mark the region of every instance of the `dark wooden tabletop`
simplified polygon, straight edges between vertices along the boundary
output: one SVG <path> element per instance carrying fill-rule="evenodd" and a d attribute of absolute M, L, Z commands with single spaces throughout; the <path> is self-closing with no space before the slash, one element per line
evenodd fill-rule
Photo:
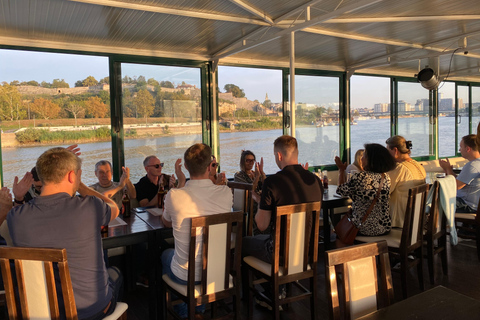
<path fill-rule="evenodd" d="M 324 193 L 323 197 L 322 208 L 327 209 L 346 206 L 351 204 L 352 200 L 348 197 L 343 197 L 337 194 L 336 193 L 337 185 L 329 185 L 328 188 L 328 192 Z"/>
<path fill-rule="evenodd" d="M 127 223 L 126 225 L 108 226 L 108 236 L 102 239 L 104 249 L 129 245 L 135 244 L 148 241 L 148 232 L 154 232 L 154 229 L 142 219 L 134 214 L 131 214 L 130 217 L 126 218 L 121 215 L 118 216 Z"/>
<path fill-rule="evenodd" d="M 480 301 L 469 297 L 442 286 L 438 286 L 429 290 L 389 306 L 376 311 L 358 319 L 365 320 L 375 320 L 386 319 L 390 320 L 419 319 L 433 319 L 437 320 L 444 319 L 452 320 L 457 319 L 480 319 Z"/>

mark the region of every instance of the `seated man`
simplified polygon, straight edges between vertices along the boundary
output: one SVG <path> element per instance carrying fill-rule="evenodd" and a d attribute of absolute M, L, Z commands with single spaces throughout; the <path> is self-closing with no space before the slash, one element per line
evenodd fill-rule
<path fill-rule="evenodd" d="M 209 178 L 210 172 L 216 169 L 211 160 L 211 148 L 207 145 L 198 143 L 188 148 L 184 155 L 185 166 L 190 175 L 190 180 L 186 182 L 185 187 L 170 190 L 166 196 L 164 212 L 162 216 L 163 223 L 168 227 L 172 227 L 175 244 L 175 249 L 168 249 L 163 252 L 162 257 L 163 273 L 167 273 L 173 281 L 182 284 L 187 284 L 188 257 L 190 238 L 190 228 L 187 218 L 230 212 L 233 204 L 233 197 L 230 188 L 225 185 L 215 185 Z M 196 282 L 201 282 L 202 261 L 201 250 L 196 250 L 197 254 L 195 258 L 195 278 Z M 173 306 L 181 318 L 187 318 L 187 306 L 184 304 Z M 205 308 L 197 308 L 197 312 L 203 312 Z M 201 236 L 196 240 L 201 243 Z M 177 171 L 180 166 L 177 160 Z"/>
<path fill-rule="evenodd" d="M 107 315 L 112 313 L 115 308 L 122 279 L 118 269 L 111 268 L 107 269 L 104 262 L 100 229 L 118 216 L 119 211 L 114 201 L 88 187 L 81 182 L 81 160 L 72 152 L 64 148 L 53 148 L 44 152 L 38 159 L 36 165 L 38 174 L 43 186 L 40 196 L 21 206 L 14 207 L 7 215 L 8 228 L 14 245 L 26 247 L 66 248 L 67 252 L 71 278 L 79 319 L 102 319 Z M 75 196 L 78 191 L 81 197 Z"/>
<path fill-rule="evenodd" d="M 157 195 L 160 188 L 170 189 L 175 186 L 175 175 L 169 176 L 162 173 L 163 164 L 156 156 L 152 155 L 151 156 L 147 156 L 143 162 L 144 167 L 147 173 L 146 176 L 142 177 L 135 186 L 139 206 L 144 207 L 157 207 L 159 206 Z"/>
<path fill-rule="evenodd" d="M 469 161 L 463 168 L 460 174 L 456 176 L 457 192 L 456 206 L 457 208 L 456 212 L 468 213 L 472 213 L 476 212 L 480 197 L 480 154 L 476 142 L 476 134 L 471 134 L 463 137 L 460 143 L 460 148 L 459 150 L 462 156 Z M 453 169 L 448 159 L 444 160 L 439 160 L 440 165 L 446 174 L 455 176 Z"/>
<path fill-rule="evenodd" d="M 95 166 L 95 174 L 98 179 L 98 182 L 94 184 L 89 186 L 91 188 L 114 200 L 118 207 L 121 212 L 122 208 L 122 201 L 125 188 L 130 199 L 136 198 L 136 191 L 133 185 L 130 180 L 129 171 L 129 167 L 122 167 L 123 172 L 119 182 L 112 182 L 112 167 L 110 161 L 102 160 L 97 162 Z"/>
<path fill-rule="evenodd" d="M 260 231 L 264 231 L 270 226 L 271 233 L 247 237 L 243 238 L 242 252 L 242 256 L 253 256 L 268 263 L 272 263 L 273 245 L 273 237 L 275 230 L 275 223 L 276 217 L 271 215 L 275 207 L 285 205 L 312 202 L 321 201 L 323 198 L 323 185 L 320 179 L 314 174 L 310 172 L 298 163 L 298 147 L 296 139 L 290 136 L 285 135 L 276 139 L 274 143 L 274 152 L 276 164 L 281 170 L 274 175 L 267 177 L 263 183 L 261 198 L 258 211 L 254 218 Z M 256 300 L 262 306 L 269 307 L 265 302 Z M 269 295 L 269 287 L 265 285 L 266 294 Z M 311 216 L 310 218 L 310 229 L 311 227 Z"/>

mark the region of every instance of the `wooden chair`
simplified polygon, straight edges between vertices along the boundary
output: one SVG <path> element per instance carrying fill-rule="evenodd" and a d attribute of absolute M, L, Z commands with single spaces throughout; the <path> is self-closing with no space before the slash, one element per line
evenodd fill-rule
<path fill-rule="evenodd" d="M 166 294 L 167 312 L 177 319 L 180 319 L 173 309 L 171 293 L 188 304 L 188 319 L 194 319 L 195 313 L 195 306 L 227 299 L 233 297 L 234 306 L 233 311 L 228 309 L 230 318 L 236 318 L 239 313 L 240 303 L 240 272 L 237 272 L 240 268 L 243 220 L 243 212 L 238 211 L 220 214 L 191 218 L 191 237 L 189 251 L 189 261 L 194 261 L 197 247 L 197 228 L 203 228 L 202 249 L 202 279 L 201 284 L 195 286 L 195 263 L 188 263 L 188 285 L 182 285 L 172 281 L 166 273 L 162 277 Z M 231 263 L 230 254 L 232 227 L 235 223 L 237 227 L 236 242 L 233 263 Z"/>
<path fill-rule="evenodd" d="M 327 251 L 325 253 L 325 265 L 326 287 L 329 305 L 330 318 L 335 320 L 344 319 L 355 319 L 374 311 L 382 307 L 386 307 L 392 303 L 394 298 L 394 293 L 391 276 L 388 248 L 386 240 L 377 242 L 363 244 Z M 380 281 L 377 280 L 380 274 Z"/>
<path fill-rule="evenodd" d="M 457 235 L 462 238 L 463 238 L 476 240 L 477 252 L 478 259 L 480 260 L 480 228 L 478 227 L 480 224 L 480 200 L 477 209 L 477 213 L 455 213 L 455 226 L 460 230 L 466 231 L 466 233 Z"/>
<path fill-rule="evenodd" d="M 54 265 L 57 266 L 65 308 L 66 319 L 78 319 L 74 296 L 67 259 L 66 249 L 33 248 L 15 247 L 0 247 L 0 263 L 5 289 L 8 313 L 10 319 L 59 319 L 60 314 L 54 272 Z M 129 306 L 124 303 L 118 302 L 114 313 L 104 319 L 108 320 L 119 319 L 126 319 L 126 311 Z M 11 270 L 10 261 L 14 262 L 15 270 Z M 15 271 L 16 279 L 11 273 Z M 15 294 L 18 289 L 18 300 Z"/>
<path fill-rule="evenodd" d="M 447 254 L 447 240 L 446 219 L 440 207 L 439 191 L 440 187 L 438 181 L 435 181 L 429 192 L 429 199 L 431 197 L 432 201 L 429 213 L 427 215 L 426 230 L 424 236 L 424 240 L 426 248 L 426 254 L 431 285 L 434 285 L 434 255 L 439 254 L 441 259 L 443 272 L 444 276 L 448 274 Z"/>
<path fill-rule="evenodd" d="M 252 195 L 253 189 L 253 185 L 251 184 L 238 182 L 228 181 L 227 184 L 232 190 L 233 196 L 233 211 L 244 211 L 246 219 L 244 221 L 244 230 L 246 233 L 245 235 L 249 236 L 253 235 L 253 218 L 254 220 L 253 203 Z"/>
<path fill-rule="evenodd" d="M 304 298 L 310 298 L 310 306 L 311 320 L 315 319 L 317 304 L 317 266 L 319 222 L 321 202 L 307 203 L 281 206 L 276 208 L 272 214 L 276 217 L 275 233 L 273 239 L 273 246 L 274 250 L 272 258 L 273 263 L 270 264 L 252 256 L 244 257 L 244 267 L 248 269 L 249 299 L 249 319 L 253 317 L 253 294 L 262 295 L 272 308 L 273 319 L 279 319 L 279 305 L 288 304 Z M 287 297 L 280 300 L 279 295 L 279 285 L 294 284 L 303 292 L 293 297 L 291 290 L 287 290 Z M 273 297 L 267 297 L 256 290 L 255 285 L 268 280 L 272 288 Z M 310 290 L 303 286 L 299 281 L 309 279 Z M 309 231 L 310 219 L 312 223 L 312 229 Z M 257 280 L 254 281 L 254 275 Z"/>
<path fill-rule="evenodd" d="M 425 208 L 427 196 L 429 188 L 429 184 L 424 184 L 410 189 L 409 192 L 403 228 L 401 229 L 393 228 L 388 235 L 380 236 L 357 236 L 355 241 L 366 242 L 374 242 L 386 240 L 388 245 L 390 254 L 399 258 L 400 264 L 401 281 L 403 297 L 407 299 L 407 270 L 417 265 L 417 270 L 419 285 L 422 291 L 424 290 L 423 273 L 423 237 Z M 392 271 L 398 271 L 395 267 Z"/>

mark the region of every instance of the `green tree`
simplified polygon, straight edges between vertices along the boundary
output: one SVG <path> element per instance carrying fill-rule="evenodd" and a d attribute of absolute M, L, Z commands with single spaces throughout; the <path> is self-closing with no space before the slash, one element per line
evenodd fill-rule
<path fill-rule="evenodd" d="M 3 81 L 3 85 L 0 88 L 0 115 L 2 119 L 7 120 L 12 120 L 19 119 L 20 115 L 20 112 L 23 108 L 22 100 L 21 96 L 16 87 L 9 84 Z"/>
<path fill-rule="evenodd" d="M 83 116 L 85 113 L 85 107 L 84 107 L 82 102 L 78 101 L 68 101 L 64 109 L 66 110 L 74 117 L 75 121 L 75 126 L 77 126 L 77 118 Z"/>
<path fill-rule="evenodd" d="M 136 105 L 138 114 L 139 114 L 145 118 L 145 123 L 147 123 L 147 120 L 148 116 L 152 115 L 154 110 L 155 102 L 155 101 L 151 94 L 145 89 L 141 89 L 141 90 L 137 92 L 137 96 L 134 99 L 134 104 Z"/>
<path fill-rule="evenodd" d="M 150 85 L 154 86 L 155 87 L 159 87 L 160 85 L 160 83 L 156 80 L 154 78 L 150 78 L 147 80 L 147 84 Z"/>
<path fill-rule="evenodd" d="M 69 84 L 64 81 L 66 80 L 62 79 L 61 80 L 59 79 L 54 79 L 52 85 L 52 87 L 57 88 L 69 88 Z"/>
<path fill-rule="evenodd" d="M 137 118 L 137 108 L 133 101 L 132 92 L 128 89 L 124 89 L 123 94 L 122 101 L 122 105 L 124 109 L 124 115 L 127 117 L 133 117 Z"/>
<path fill-rule="evenodd" d="M 13 80 L 15 81 L 11 81 L 10 84 L 12 86 L 16 86 L 20 85 L 20 82 L 17 80 Z"/>
<path fill-rule="evenodd" d="M 98 95 L 99 97 L 102 101 L 104 103 L 108 106 L 110 105 L 110 92 L 105 90 L 101 90 Z"/>
<path fill-rule="evenodd" d="M 245 97 L 245 95 L 244 90 L 233 84 L 227 84 L 224 86 L 224 90 L 228 93 L 229 92 L 231 92 L 234 97 L 241 98 Z"/>
<path fill-rule="evenodd" d="M 93 118 L 105 118 L 108 112 L 108 108 L 106 104 L 102 102 L 102 100 L 98 97 L 90 97 L 86 102 L 85 100 L 86 117 Z"/>
<path fill-rule="evenodd" d="M 109 82 L 109 78 L 108 76 L 103 78 L 99 81 L 99 84 L 107 84 L 108 86 Z"/>
<path fill-rule="evenodd" d="M 168 81 L 161 81 L 160 83 L 160 87 L 169 88 L 174 88 L 174 86 L 172 82 Z"/>
<path fill-rule="evenodd" d="M 122 82 L 128 84 L 133 83 L 133 82 L 132 78 L 127 75 L 126 75 L 122 78 Z"/>
<path fill-rule="evenodd" d="M 34 102 L 30 104 L 30 107 L 31 111 L 41 118 L 46 119 L 50 119 L 57 118 L 58 115 L 60 111 L 60 109 L 59 105 L 55 103 L 50 100 L 42 98 L 38 98 L 34 100 Z"/>
<path fill-rule="evenodd" d="M 51 88 L 52 86 L 52 84 L 45 81 L 42 81 L 40 85 L 42 87 L 47 88 Z"/>
<path fill-rule="evenodd" d="M 92 76 L 88 76 L 87 78 L 82 81 L 82 86 L 85 87 L 95 86 L 98 85 L 98 81 Z"/>
<path fill-rule="evenodd" d="M 33 80 L 26 82 L 24 81 L 19 84 L 22 86 L 37 86 L 41 85 L 37 82 L 38 81 Z"/>

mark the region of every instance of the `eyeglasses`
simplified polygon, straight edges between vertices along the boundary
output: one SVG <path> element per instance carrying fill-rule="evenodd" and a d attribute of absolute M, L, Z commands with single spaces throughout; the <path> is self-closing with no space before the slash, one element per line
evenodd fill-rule
<path fill-rule="evenodd" d="M 256 160 L 254 159 L 245 159 L 245 162 L 250 163 L 252 163 Z"/>
<path fill-rule="evenodd" d="M 146 167 L 155 167 L 157 169 L 161 167 L 164 167 L 164 163 L 159 163 L 161 164 L 149 165 Z"/>

